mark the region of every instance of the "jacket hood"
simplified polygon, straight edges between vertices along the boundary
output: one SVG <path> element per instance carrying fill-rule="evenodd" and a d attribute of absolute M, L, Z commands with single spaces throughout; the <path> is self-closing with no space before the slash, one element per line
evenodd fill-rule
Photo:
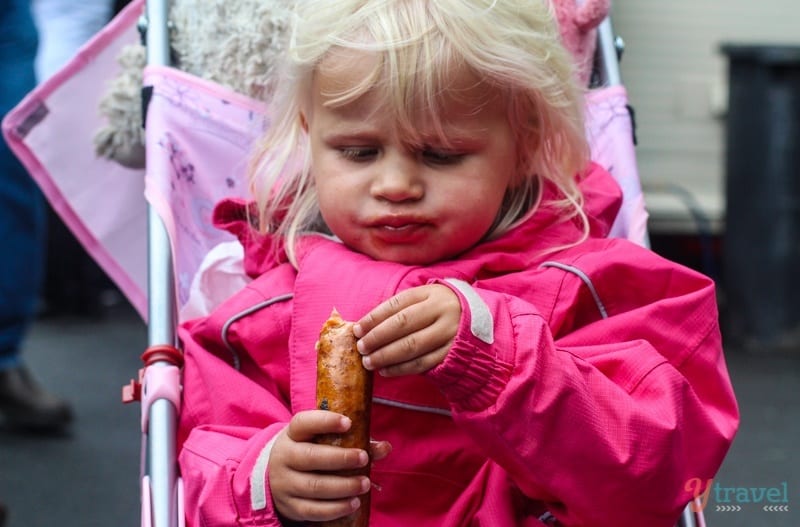
<path fill-rule="evenodd" d="M 274 235 L 260 232 L 257 227 L 258 215 L 255 202 L 249 201 L 239 198 L 226 198 L 217 204 L 212 215 L 212 221 L 214 226 L 235 235 L 243 247 L 244 251 L 244 270 L 249 277 L 255 278 L 275 266 L 276 263 L 286 261 L 286 256 L 282 251 L 278 253 Z"/>
<path fill-rule="evenodd" d="M 546 181 L 542 195 L 541 204 L 530 214 L 521 220 L 507 232 L 497 238 L 481 243 L 460 256 L 458 260 L 471 259 L 482 260 L 494 270 L 500 272 L 517 269 L 530 265 L 531 255 L 541 254 L 556 247 L 569 245 L 580 240 L 583 232 L 579 217 L 567 218 L 555 203 L 561 196 L 555 186 Z M 248 276 L 255 278 L 274 266 L 287 261 L 285 253 L 279 248 L 274 235 L 260 233 L 256 226 L 258 214 L 254 203 L 240 198 L 229 198 L 220 202 L 215 208 L 213 215 L 214 225 L 235 235 L 243 246 L 245 254 L 244 269 Z M 602 238 L 607 236 L 618 213 L 622 200 L 622 193 L 618 184 L 607 171 L 595 163 L 591 163 L 585 172 L 579 175 L 579 186 L 584 196 L 584 209 L 589 222 L 589 237 Z M 486 255 L 495 255 L 490 262 L 485 262 Z"/>
<path fill-rule="evenodd" d="M 564 197 L 552 183 L 545 181 L 540 204 L 536 209 L 499 237 L 483 242 L 459 256 L 458 260 L 473 260 L 480 262 L 481 274 L 508 273 L 529 267 L 547 255 L 580 242 L 584 236 L 582 220 L 579 216 L 570 217 L 571 210 L 561 208 L 557 202 Z M 583 208 L 589 224 L 588 238 L 606 238 L 619 211 L 622 201 L 622 191 L 618 184 L 608 172 L 599 165 L 592 163 L 585 172 L 578 176 L 579 184 L 584 200 Z"/>

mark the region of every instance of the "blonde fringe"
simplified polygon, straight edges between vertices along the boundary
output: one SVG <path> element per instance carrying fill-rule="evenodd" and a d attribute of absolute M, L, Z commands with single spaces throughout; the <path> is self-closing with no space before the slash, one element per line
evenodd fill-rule
<path fill-rule="evenodd" d="M 260 229 L 284 240 L 289 260 L 295 262 L 294 245 L 299 234 L 318 228 L 321 222 L 312 178 L 307 140 L 300 116 L 309 111 L 311 80 L 316 67 L 336 47 L 378 53 L 383 59 L 361 86 L 337 96 L 342 103 L 352 100 L 370 88 L 381 88 L 396 115 L 400 131 L 414 134 L 412 101 L 422 101 L 434 115 L 448 86 L 448 72 L 464 63 L 509 101 L 509 120 L 523 155 L 517 165 L 524 177 L 507 196 L 507 204 L 489 236 L 497 237 L 539 204 L 539 178 L 553 182 L 563 196 L 550 204 L 560 209 L 564 221 L 577 220 L 582 226 L 582 237 L 567 245 L 578 244 L 588 236 L 589 226 L 576 176 L 588 166 L 589 150 L 584 127 L 582 90 L 576 85 L 572 59 L 563 47 L 550 3 L 539 0 L 399 0 L 297 0 L 286 64 L 282 68 L 273 103 L 273 120 L 250 165 L 250 184 L 258 205 Z"/>

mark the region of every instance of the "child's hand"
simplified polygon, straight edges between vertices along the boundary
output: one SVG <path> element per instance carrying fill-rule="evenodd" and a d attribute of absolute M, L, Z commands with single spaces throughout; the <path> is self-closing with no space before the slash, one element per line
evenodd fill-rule
<path fill-rule="evenodd" d="M 366 369 L 377 370 L 386 377 L 421 373 L 432 369 L 444 360 L 457 333 L 461 314 L 460 302 L 456 294 L 444 285 L 432 284 L 406 290 L 380 304 L 355 324 L 354 331 L 358 341 L 358 350 L 363 356 L 363 362 Z"/>
<path fill-rule="evenodd" d="M 335 412 L 315 410 L 296 413 L 284 431 L 280 433 L 271 450 L 269 460 L 269 482 L 272 496 L 277 512 L 287 519 L 298 521 L 325 521 L 345 516 L 357 510 L 361 503 L 358 497 L 370 489 L 370 479 L 364 476 L 346 476 L 320 473 L 325 472 L 357 469 L 366 465 L 369 461 L 368 453 L 360 449 L 338 447 L 313 443 L 312 439 L 317 435 L 327 433 L 341 433 L 347 431 L 351 424 L 350 419 Z M 387 442 L 372 442 L 371 449 L 372 460 L 380 460 L 390 453 L 391 447 Z"/>

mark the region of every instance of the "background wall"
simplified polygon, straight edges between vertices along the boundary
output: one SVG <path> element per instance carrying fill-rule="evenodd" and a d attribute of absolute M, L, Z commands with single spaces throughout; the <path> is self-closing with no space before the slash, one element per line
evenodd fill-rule
<path fill-rule="evenodd" d="M 626 48 L 621 64 L 623 79 L 636 112 L 638 128 L 638 164 L 651 217 L 650 228 L 652 232 L 692 232 L 694 225 L 685 202 L 673 191 L 675 185 L 688 192 L 711 221 L 713 230 L 719 232 L 724 226 L 724 117 L 727 101 L 727 60 L 718 48 L 722 42 L 800 44 L 800 0 L 791 0 L 612 0 L 612 19 L 615 32 L 625 40 Z"/>

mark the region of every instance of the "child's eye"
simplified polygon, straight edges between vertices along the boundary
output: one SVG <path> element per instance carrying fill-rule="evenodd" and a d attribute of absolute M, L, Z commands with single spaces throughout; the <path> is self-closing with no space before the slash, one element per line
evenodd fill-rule
<path fill-rule="evenodd" d="M 428 163 L 436 165 L 451 165 L 456 164 L 462 161 L 465 155 L 463 153 L 444 150 L 427 149 L 422 152 L 423 159 Z"/>
<path fill-rule="evenodd" d="M 362 162 L 374 159 L 378 153 L 378 149 L 373 147 L 340 147 L 338 149 L 342 157 L 348 160 L 356 162 Z"/>

